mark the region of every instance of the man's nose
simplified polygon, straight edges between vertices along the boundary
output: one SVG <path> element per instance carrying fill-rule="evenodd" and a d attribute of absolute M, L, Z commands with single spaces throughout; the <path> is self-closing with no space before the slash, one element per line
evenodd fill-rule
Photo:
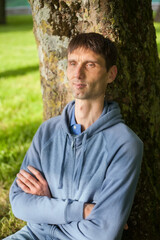
<path fill-rule="evenodd" d="M 84 71 L 84 67 L 82 66 L 77 66 L 74 73 L 74 77 L 78 79 L 80 79 L 85 76 L 83 75 L 85 74 Z"/>

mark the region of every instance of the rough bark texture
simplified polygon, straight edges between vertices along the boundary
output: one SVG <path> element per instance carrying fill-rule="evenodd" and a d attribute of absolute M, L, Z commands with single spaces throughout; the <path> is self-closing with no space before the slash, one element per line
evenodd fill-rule
<path fill-rule="evenodd" d="M 59 0 L 30 0 L 33 15 L 34 25 L 34 31 L 37 43 L 39 54 L 43 101 L 44 105 L 44 120 L 60 113 L 65 105 L 72 97 L 68 90 L 67 81 L 65 74 L 66 64 L 66 50 L 70 37 L 80 32 L 88 32 L 93 31 L 101 33 L 115 41 L 117 45 L 119 53 L 118 66 L 119 71 L 117 79 L 114 84 L 110 85 L 106 92 L 106 98 L 117 100 L 121 105 L 123 116 L 128 124 L 141 138 L 144 142 L 144 146 L 145 150 L 141 176 L 137 193 L 129 220 L 129 230 L 123 233 L 123 240 L 159 240 L 160 212 L 160 130 L 160 101 L 159 97 L 160 87 L 160 69 L 156 43 L 155 33 L 150 0 L 136 0 L 132 1 L 128 0 L 83 0 L 75 1 L 70 0 L 66 1 Z"/>
<path fill-rule="evenodd" d="M 0 0 L 0 24 L 5 24 L 6 23 L 6 19 L 5 6 L 5 0 Z"/>

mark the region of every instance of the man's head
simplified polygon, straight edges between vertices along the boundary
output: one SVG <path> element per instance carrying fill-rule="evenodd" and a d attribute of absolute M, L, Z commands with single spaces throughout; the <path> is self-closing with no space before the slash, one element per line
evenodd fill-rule
<path fill-rule="evenodd" d="M 106 88 L 109 83 L 113 82 L 117 74 L 116 60 L 117 52 L 115 47 L 113 43 L 109 39 L 105 39 L 102 35 L 95 33 L 82 33 L 72 39 L 69 45 L 68 50 L 68 60 L 67 75 L 71 89 L 76 100 L 77 99 L 89 99 L 87 100 L 103 99 L 104 97 Z"/>
<path fill-rule="evenodd" d="M 116 65 L 117 55 L 117 50 L 114 43 L 109 39 L 108 38 L 104 38 L 103 35 L 96 33 L 93 32 L 89 33 L 82 33 L 74 37 L 70 42 L 68 48 L 68 54 L 71 54 L 74 50 L 78 48 L 82 48 L 91 50 L 96 53 L 99 54 L 104 57 L 106 64 L 107 71 L 114 65 Z"/>

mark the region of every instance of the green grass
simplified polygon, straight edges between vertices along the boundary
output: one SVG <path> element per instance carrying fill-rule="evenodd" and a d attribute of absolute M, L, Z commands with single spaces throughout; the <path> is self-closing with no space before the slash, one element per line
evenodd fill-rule
<path fill-rule="evenodd" d="M 24 156 L 38 127 L 42 121 L 42 101 L 39 76 L 38 56 L 37 53 L 36 45 L 32 29 L 32 16 L 10 16 L 7 20 L 7 26 L 0 26 L 0 194 L 0 239 L 1 239 L 19 229 L 24 224 L 21 220 L 16 220 L 11 212 L 8 197 L 9 188 L 18 171 Z"/>
<path fill-rule="evenodd" d="M 159 57 L 160 59 L 160 23 L 157 22 L 155 23 L 154 24 L 156 31 L 156 38 L 157 36 L 156 40 L 158 49 Z"/>
<path fill-rule="evenodd" d="M 31 16 L 10 16 L 7 20 L 7 26 L 0 26 L 0 194 L 0 239 L 16 231 L 24 225 L 22 221 L 15 219 L 10 208 L 8 196 L 9 188 L 17 173 L 22 162 L 24 156 L 38 127 L 42 121 L 42 105 L 39 75 L 37 50 L 32 29 L 32 20 Z M 160 23 L 155 23 L 157 35 L 157 41 L 159 54 L 160 56 Z"/>

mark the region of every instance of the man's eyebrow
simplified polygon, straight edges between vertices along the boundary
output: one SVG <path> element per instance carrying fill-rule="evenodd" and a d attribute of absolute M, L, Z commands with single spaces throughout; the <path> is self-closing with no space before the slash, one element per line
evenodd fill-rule
<path fill-rule="evenodd" d="M 89 60 L 84 61 L 84 63 L 89 63 L 87 62 L 96 63 L 101 63 L 97 60 L 93 60 L 87 59 Z M 72 61 L 77 62 L 77 60 L 75 59 L 68 59 L 67 58 L 68 62 L 74 62 Z"/>
<path fill-rule="evenodd" d="M 87 60 L 84 62 L 89 63 L 87 62 L 95 63 L 99 63 L 99 61 L 97 60 Z"/>
<path fill-rule="evenodd" d="M 75 59 L 68 59 L 67 58 L 68 62 L 77 61 Z"/>

